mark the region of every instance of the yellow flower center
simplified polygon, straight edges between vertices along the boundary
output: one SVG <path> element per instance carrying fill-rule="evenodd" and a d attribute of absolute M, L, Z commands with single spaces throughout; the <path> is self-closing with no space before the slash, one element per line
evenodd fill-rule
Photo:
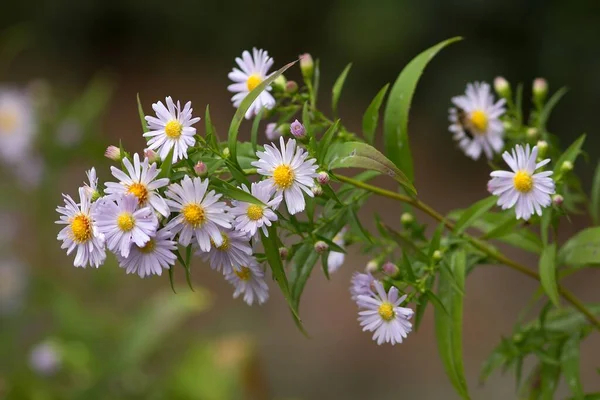
<path fill-rule="evenodd" d="M 150 239 L 143 247 L 139 247 L 140 252 L 145 254 L 152 253 L 156 247 L 154 239 Z"/>
<path fill-rule="evenodd" d="M 290 166 L 286 165 L 278 165 L 273 172 L 273 179 L 276 186 L 280 189 L 287 189 L 293 184 L 295 177 L 294 171 L 292 170 Z"/>
<path fill-rule="evenodd" d="M 0 133 L 9 134 L 13 132 L 17 126 L 18 122 L 17 113 L 12 110 L 0 110 Z"/>
<path fill-rule="evenodd" d="M 117 224 L 119 229 L 125 232 L 128 232 L 132 230 L 134 226 L 134 222 L 135 222 L 132 214 L 127 212 L 125 212 L 120 214 L 117 218 Z"/>
<path fill-rule="evenodd" d="M 379 315 L 386 321 L 390 321 L 395 318 L 395 313 L 392 304 L 388 302 L 384 302 L 379 306 L 378 311 Z"/>
<path fill-rule="evenodd" d="M 171 120 L 166 124 L 165 129 L 166 136 L 172 139 L 176 139 L 180 137 L 182 133 L 183 126 L 182 125 L 179 121 L 175 120 Z"/>
<path fill-rule="evenodd" d="M 481 110 L 476 110 L 471 113 L 470 117 L 470 121 L 472 125 L 478 132 L 479 133 L 483 133 L 487 130 L 488 124 L 488 118 L 485 112 Z"/>
<path fill-rule="evenodd" d="M 255 221 L 260 220 L 263 216 L 263 208 L 257 205 L 253 204 L 248 206 L 247 211 L 247 215 L 250 220 Z"/>
<path fill-rule="evenodd" d="M 255 74 L 251 75 L 250 75 L 247 80 L 247 87 L 249 91 L 251 91 L 257 87 L 262 81 L 262 79 L 259 75 Z"/>
<path fill-rule="evenodd" d="M 514 185 L 515 189 L 522 193 L 526 193 L 531 191 L 533 187 L 533 179 L 530 174 L 524 171 L 518 171 L 515 175 L 513 179 L 514 181 Z"/>
<path fill-rule="evenodd" d="M 83 214 L 78 214 L 72 219 L 71 224 L 72 237 L 74 242 L 79 243 L 83 243 L 89 240 L 92 236 L 91 221 L 89 217 Z"/>
<path fill-rule="evenodd" d="M 144 185 L 140 183 L 134 183 L 130 185 L 129 186 L 127 192 L 127 193 L 135 195 L 137 197 L 139 205 L 141 206 L 145 205 L 145 204 L 148 199 L 148 191 L 145 185 Z"/>
<path fill-rule="evenodd" d="M 239 271 L 234 269 L 234 272 L 240 280 L 244 281 L 248 281 L 251 277 L 251 272 L 249 268 L 243 265 Z"/>
<path fill-rule="evenodd" d="M 185 222 L 195 228 L 197 228 L 201 226 L 205 223 L 206 219 L 206 213 L 203 207 L 197 204 L 192 203 L 184 206 L 182 210 L 183 217 Z"/>

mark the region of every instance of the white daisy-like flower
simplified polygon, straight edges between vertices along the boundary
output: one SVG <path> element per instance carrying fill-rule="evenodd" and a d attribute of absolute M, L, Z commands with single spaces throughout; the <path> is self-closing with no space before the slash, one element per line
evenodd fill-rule
<path fill-rule="evenodd" d="M 61 215 L 60 220 L 55 223 L 66 225 L 58 234 L 57 239 L 63 241 L 61 248 L 67 249 L 67 255 L 77 249 L 74 264 L 75 267 L 86 267 L 88 264 L 97 268 L 104 263 L 106 256 L 104 235 L 99 231 L 91 214 L 92 208 L 91 199 L 85 188 L 79 188 L 80 203 L 78 204 L 69 196 L 63 194 L 65 206 L 60 206 L 55 210 Z"/>
<path fill-rule="evenodd" d="M 217 245 L 215 241 L 208 252 L 200 253 L 204 261 L 208 261 L 211 267 L 216 270 L 227 274 L 235 270 L 239 271 L 241 267 L 250 265 L 252 258 L 252 249 L 249 242 L 249 238 L 247 234 L 243 232 L 230 229 L 222 229 L 220 234 L 221 236 L 221 244 Z"/>
<path fill-rule="evenodd" d="M 515 206 L 516 218 L 527 220 L 535 213 L 541 217 L 543 208 L 548 206 L 552 203 L 551 195 L 555 193 L 555 184 L 551 176 L 553 171 L 547 171 L 535 173 L 536 170 L 549 163 L 551 159 L 546 159 L 538 163 L 536 162 L 538 150 L 536 145 L 531 151 L 529 145 L 524 148 L 517 144 L 511 155 L 508 151 L 503 153 L 502 157 L 513 171 L 495 171 L 491 172 L 492 179 L 488 182 L 488 187 L 493 195 L 499 196 L 498 205 L 505 209 Z"/>
<path fill-rule="evenodd" d="M 345 254 L 340 252 L 330 251 L 327 262 L 328 270 L 329 273 L 334 273 L 340 268 L 343 263 L 345 259 Z M 345 225 L 333 238 L 333 242 L 342 248 L 345 246 L 345 241 L 344 236 L 348 229 Z"/>
<path fill-rule="evenodd" d="M 95 168 L 93 166 L 90 170 L 86 171 L 86 175 L 88 178 L 88 182 L 84 182 L 84 188 L 92 200 L 93 202 L 99 196 L 98 189 L 98 180 Z"/>
<path fill-rule="evenodd" d="M 134 244 L 142 248 L 155 235 L 158 224 L 157 218 L 153 211 L 150 207 L 139 207 L 137 198 L 134 194 L 129 194 L 116 199 L 104 198 L 99 199 L 93 213 L 99 231 L 105 235 L 107 248 L 116 254 L 120 254 L 123 257 L 128 257 L 130 253 L 131 248 Z"/>
<path fill-rule="evenodd" d="M 211 241 L 217 246 L 224 244 L 220 228 L 231 229 L 230 216 L 227 212 L 229 208 L 226 203 L 217 201 L 222 197 L 213 190 L 207 193 L 208 179 L 203 180 L 197 177 L 192 179 L 186 175 L 180 184 L 171 184 L 166 192 L 167 202 L 172 212 L 179 213 L 165 227 L 175 234 L 179 233 L 178 242 L 184 246 L 188 246 L 194 237 L 203 252 L 208 252 L 211 248 Z"/>
<path fill-rule="evenodd" d="M 241 58 L 237 57 L 235 60 L 240 69 L 234 67 L 227 77 L 235 82 L 227 87 L 229 91 L 236 94 L 232 97 L 233 106 L 238 108 L 245 97 L 264 80 L 269 76 L 268 72 L 274 62 L 265 50 L 253 48 L 252 56 L 248 51 L 244 51 Z M 270 86 L 263 90 L 247 111 L 245 115 L 247 120 L 258 114 L 262 108 L 272 109 L 275 104 L 275 99 L 269 92 L 271 88 Z"/>
<path fill-rule="evenodd" d="M 504 145 L 504 126 L 500 118 L 505 112 L 505 99 L 500 99 L 496 103 L 489 84 L 476 82 L 472 84 L 468 84 L 465 95 L 453 97 L 452 102 L 457 108 L 450 108 L 449 115 L 450 125 L 449 130 L 454 134 L 454 138 L 468 157 L 477 160 L 483 151 L 488 159 L 492 159 L 494 154 L 500 152 Z"/>
<path fill-rule="evenodd" d="M 316 171 L 318 167 L 315 159 L 307 159 L 309 153 L 300 147 L 296 147 L 296 141 L 293 139 L 289 139 L 286 145 L 282 136 L 280 142 L 281 151 L 273 144 L 264 146 L 265 152 L 258 151 L 257 156 L 259 160 L 251 163 L 257 168 L 258 173 L 267 177 L 266 181 L 279 194 L 283 194 L 287 207 L 289 213 L 293 215 L 305 209 L 305 200 L 302 191 L 311 197 L 314 196 L 311 189 L 314 184 L 314 180 L 317 176 Z"/>
<path fill-rule="evenodd" d="M 236 288 L 232 297 L 237 298 L 243 293 L 243 299 L 248 305 L 252 305 L 256 302 L 260 305 L 267 301 L 269 294 L 269 290 L 265 278 L 264 270 L 253 260 L 247 265 L 243 265 L 239 270 L 233 270 L 226 274 L 225 278 L 229 282 Z"/>
<path fill-rule="evenodd" d="M 187 149 L 195 144 L 195 140 L 196 128 L 191 126 L 200 121 L 200 117 L 192 118 L 192 113 L 191 102 L 188 101 L 182 110 L 179 101 L 175 104 L 170 96 L 166 98 L 166 106 L 160 101 L 151 106 L 156 113 L 157 117 L 149 116 L 144 116 L 148 124 L 149 131 L 143 134 L 143 136 L 152 138 L 148 141 L 148 149 L 155 150 L 159 153 L 161 159 L 165 160 L 173 147 L 173 162 L 174 163 L 180 159 L 187 158 Z"/>
<path fill-rule="evenodd" d="M 117 257 L 120 267 L 125 268 L 127 274 L 136 273 L 142 278 L 152 275 L 162 275 L 162 269 L 168 269 L 175 264 L 177 257 L 173 252 L 177 247 L 176 242 L 172 240 L 174 234 L 164 228 L 157 231 L 155 236 L 151 238 L 143 247 L 133 245 L 130 253 L 128 257 L 123 257 L 117 253 Z"/>
<path fill-rule="evenodd" d="M 282 195 L 277 195 L 273 198 L 271 198 L 273 194 L 272 186 L 265 181 L 257 183 L 252 183 L 250 191 L 245 184 L 241 186 L 242 190 L 252 194 L 256 198 L 262 202 L 264 206 L 246 202 L 236 201 L 233 202 L 233 207 L 230 212 L 234 217 L 233 225 L 235 229 L 246 233 L 250 236 L 254 236 L 257 232 L 259 228 L 262 228 L 263 233 L 268 236 L 267 226 L 271 226 L 272 222 L 278 219 L 274 211 L 277 209 L 282 199 Z"/>
<path fill-rule="evenodd" d="M 389 342 L 393 345 L 402 342 L 412 330 L 412 325 L 408 320 L 415 314 L 411 308 L 400 307 L 400 304 L 406 299 L 407 295 L 400 297 L 397 289 L 393 287 L 386 293 L 381 282 L 377 281 L 375 283 L 376 294 L 374 297 L 363 295 L 358 295 L 358 306 L 364 309 L 359 312 L 359 321 L 364 331 L 369 331 L 374 332 L 373 339 L 380 345 L 385 342 Z"/>
<path fill-rule="evenodd" d="M 168 217 L 170 213 L 169 208 L 165 200 L 158 193 L 156 190 L 169 184 L 169 178 L 156 179 L 160 172 L 155 163 L 149 164 L 148 158 L 144 158 L 143 162 L 140 162 L 140 158 L 137 153 L 133 155 L 133 164 L 126 158 L 122 159 L 127 173 L 111 165 L 111 174 L 121 182 L 106 182 L 106 194 L 111 195 L 112 198 L 117 198 L 129 194 L 134 194 L 140 207 L 149 206 L 162 215 Z"/>
<path fill-rule="evenodd" d="M 30 97 L 24 92 L 4 87 L 0 89 L 0 155 L 7 163 L 18 163 L 30 151 L 33 139 L 36 133 L 36 124 L 33 106 Z"/>

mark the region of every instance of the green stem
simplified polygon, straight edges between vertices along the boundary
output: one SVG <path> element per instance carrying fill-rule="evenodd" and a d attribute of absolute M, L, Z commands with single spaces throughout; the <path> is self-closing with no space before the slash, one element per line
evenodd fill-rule
<path fill-rule="evenodd" d="M 338 180 L 373 193 L 409 204 L 424 212 L 436 220 L 443 223 L 449 231 L 454 231 L 455 227 L 453 223 L 431 207 L 417 199 L 409 196 L 394 192 L 341 175 L 336 175 Z M 495 260 L 539 282 L 540 282 L 540 277 L 538 273 L 496 251 L 477 239 L 465 233 L 462 236 L 473 246 Z M 566 289 L 559 285 L 558 290 L 562 297 L 576 309 L 584 315 L 587 319 L 596 329 L 600 330 L 600 322 L 593 313 L 588 310 L 585 305 Z"/>

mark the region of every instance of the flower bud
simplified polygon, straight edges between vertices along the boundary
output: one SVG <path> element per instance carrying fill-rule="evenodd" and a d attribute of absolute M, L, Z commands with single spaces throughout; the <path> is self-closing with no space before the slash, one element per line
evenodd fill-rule
<path fill-rule="evenodd" d="M 509 82 L 503 77 L 499 76 L 494 79 L 494 88 L 496 92 L 500 97 L 505 98 L 509 98 L 511 95 L 511 90 Z"/>
<path fill-rule="evenodd" d="M 273 82 L 273 87 L 278 90 L 280 91 L 284 91 L 286 89 L 286 85 L 287 81 L 284 75 L 279 75 Z"/>
<path fill-rule="evenodd" d="M 539 157 L 543 157 L 548 149 L 548 144 L 546 141 L 542 140 L 539 140 L 536 145 L 538 149 L 538 155 Z"/>
<path fill-rule="evenodd" d="M 299 56 L 300 62 L 300 68 L 304 77 L 305 81 L 309 81 L 312 80 L 313 75 L 314 71 L 314 62 L 312 57 L 309 53 L 305 53 Z"/>
<path fill-rule="evenodd" d="M 291 81 L 291 80 L 287 82 L 285 87 L 285 91 L 290 94 L 295 94 L 298 90 L 298 85 L 295 81 Z"/>
<path fill-rule="evenodd" d="M 533 86 L 532 88 L 534 99 L 538 101 L 544 101 L 548 92 L 548 86 L 547 81 L 543 78 L 536 78 L 533 82 Z"/>
<path fill-rule="evenodd" d="M 306 137 L 306 130 L 303 124 L 301 123 L 296 119 L 290 126 L 290 131 L 293 136 L 298 139 L 302 139 Z"/>
<path fill-rule="evenodd" d="M 386 275 L 390 277 L 394 277 L 398 275 L 399 274 L 399 270 L 398 266 L 393 263 L 389 261 L 386 261 L 382 266 L 382 270 Z"/>
<path fill-rule="evenodd" d="M 552 201 L 553 205 L 559 207 L 563 204 L 564 200 L 563 196 L 559 194 L 556 194 L 552 196 Z"/>
<path fill-rule="evenodd" d="M 196 174 L 200 177 L 202 177 L 206 176 L 208 168 L 207 167 L 205 163 L 201 161 L 200 161 L 194 166 L 194 170 Z"/>
<path fill-rule="evenodd" d="M 406 212 L 401 215 L 401 223 L 406 227 L 410 226 L 414 221 L 414 217 L 411 213 L 407 212 Z"/>
<path fill-rule="evenodd" d="M 289 254 L 289 250 L 285 247 L 280 247 L 279 249 L 279 253 L 280 257 L 282 260 L 286 260 L 288 258 Z"/>
<path fill-rule="evenodd" d="M 321 254 L 328 250 L 329 248 L 328 244 L 323 241 L 317 241 L 314 245 L 314 250 L 319 254 Z"/>
<path fill-rule="evenodd" d="M 117 147 L 113 145 L 110 145 L 106 150 L 104 154 L 107 158 L 117 162 L 122 160 L 121 159 L 123 158 L 121 152 L 120 148 Z"/>
<path fill-rule="evenodd" d="M 224 148 L 222 152 L 222 156 L 223 158 L 228 159 L 230 156 L 230 151 L 228 147 L 227 147 L 225 148 Z"/>
<path fill-rule="evenodd" d="M 320 171 L 317 176 L 317 180 L 321 185 L 325 185 L 328 184 L 330 179 L 328 173 L 324 171 Z"/>
<path fill-rule="evenodd" d="M 572 162 L 570 161 L 564 161 L 561 166 L 560 169 L 562 172 L 567 172 L 572 171 L 574 166 Z"/>
<path fill-rule="evenodd" d="M 538 129 L 534 127 L 531 127 L 527 129 L 526 134 L 527 138 L 532 139 L 533 139 L 537 138 L 539 133 Z"/>
<path fill-rule="evenodd" d="M 365 271 L 365 272 L 372 273 L 374 273 L 378 271 L 379 267 L 379 263 L 375 260 L 371 260 L 366 264 Z"/>
<path fill-rule="evenodd" d="M 319 197 L 320 196 L 323 194 L 323 190 L 322 188 L 319 184 L 315 184 L 311 189 L 312 192 L 315 197 Z"/>
<path fill-rule="evenodd" d="M 160 159 L 158 153 L 155 151 L 151 149 L 145 149 L 144 152 L 144 156 L 149 159 L 147 160 L 151 163 L 157 162 Z"/>
<path fill-rule="evenodd" d="M 432 257 L 435 262 L 439 262 L 443 257 L 443 255 L 442 251 L 438 250 L 435 250 L 432 256 Z"/>
<path fill-rule="evenodd" d="M 513 126 L 512 122 L 508 121 L 503 121 L 503 127 L 506 132 L 506 130 L 510 130 L 514 127 Z"/>

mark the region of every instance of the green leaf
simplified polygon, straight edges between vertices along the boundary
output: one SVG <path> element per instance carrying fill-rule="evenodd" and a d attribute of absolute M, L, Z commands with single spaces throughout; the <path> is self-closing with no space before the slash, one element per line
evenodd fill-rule
<path fill-rule="evenodd" d="M 214 179 L 213 183 L 218 186 L 218 192 L 234 200 L 254 204 L 261 206 L 265 206 L 265 204 L 251 194 L 224 181 Z"/>
<path fill-rule="evenodd" d="M 505 236 L 513 232 L 521 222 L 521 221 L 517 219 L 513 213 L 506 213 L 505 219 L 500 223 L 492 229 L 485 233 L 482 237 L 482 239 L 489 239 L 500 238 Z"/>
<path fill-rule="evenodd" d="M 210 147 L 215 151 L 219 151 L 219 142 L 216 130 L 212 123 L 210 114 L 209 105 L 207 105 L 205 113 L 205 120 L 206 140 Z"/>
<path fill-rule="evenodd" d="M 552 110 L 557 104 L 560 100 L 568 91 L 568 90 L 565 86 L 559 90 L 553 94 L 553 95 L 546 104 L 541 112 L 539 116 L 538 123 L 538 127 L 541 131 L 546 132 L 546 125 Z"/>
<path fill-rule="evenodd" d="M 414 178 L 414 168 L 409 144 L 408 131 L 408 120 L 410 107 L 415 90 L 420 77 L 423 71 L 431 59 L 442 49 L 448 45 L 462 39 L 457 37 L 442 42 L 426 50 L 413 59 L 402 71 L 393 85 L 389 96 L 387 102 L 384 114 L 384 143 L 385 153 L 396 166 L 405 173 L 409 180 L 412 182 Z"/>
<path fill-rule="evenodd" d="M 494 207 L 497 201 L 497 197 L 491 196 L 490 197 L 480 200 L 464 211 L 458 220 L 455 225 L 455 230 L 456 234 L 461 234 L 475 222 L 479 218 L 493 207 Z"/>
<path fill-rule="evenodd" d="M 565 379 L 575 399 L 580 400 L 584 400 L 584 392 L 581 381 L 580 368 L 580 336 L 578 332 L 570 336 L 564 344 L 561 356 L 561 364 Z"/>
<path fill-rule="evenodd" d="M 369 144 L 373 145 L 375 140 L 375 132 L 378 124 L 379 116 L 379 111 L 384 98 L 387 92 L 389 87 L 389 82 L 379 91 L 366 110 L 363 116 L 362 125 L 363 135 L 365 139 Z"/>
<path fill-rule="evenodd" d="M 168 271 L 170 283 L 171 288 L 174 294 L 176 294 L 176 292 L 174 284 L 174 265 L 170 266 Z"/>
<path fill-rule="evenodd" d="M 247 111 L 259 95 L 276 79 L 289 68 L 298 61 L 296 61 L 289 63 L 271 75 L 263 81 L 247 95 L 241 103 L 232 120 L 228 133 L 228 146 L 230 153 L 230 158 L 233 164 L 238 165 L 237 154 L 237 146 L 239 129 Z"/>
<path fill-rule="evenodd" d="M 565 161 L 570 161 L 568 162 L 574 163 L 577 157 L 581 153 L 581 148 L 586 138 L 586 134 L 582 134 L 579 138 L 572 143 L 567 149 L 559 158 L 556 163 L 554 169 L 553 178 L 556 182 L 562 175 L 561 167 Z"/>
<path fill-rule="evenodd" d="M 172 165 L 173 155 L 175 148 L 173 147 L 169 152 L 166 158 L 162 162 L 160 166 L 160 171 L 158 175 L 158 178 L 170 178 L 171 176 Z"/>
<path fill-rule="evenodd" d="M 450 317 L 450 314 L 440 299 L 430 290 L 426 290 L 424 294 L 424 295 L 428 297 L 428 298 L 437 310 L 441 311 L 449 317 Z"/>
<path fill-rule="evenodd" d="M 429 248 L 428 256 L 431 260 L 435 251 L 440 249 L 440 247 L 441 237 L 444 230 L 445 225 L 441 222 L 436 229 L 433 236 L 432 237 L 431 242 Z"/>
<path fill-rule="evenodd" d="M 348 209 L 348 219 L 353 227 L 358 230 L 365 241 L 370 242 L 368 243 L 373 243 L 373 240 L 370 234 L 364 227 L 360 221 L 357 214 L 355 209 L 351 205 Z"/>
<path fill-rule="evenodd" d="M 148 126 L 145 119 L 145 115 L 141 102 L 139 93 L 137 93 L 137 104 L 138 112 L 141 124 L 143 133 L 145 133 L 149 131 Z"/>
<path fill-rule="evenodd" d="M 265 111 L 265 108 L 262 108 L 259 112 L 255 117 L 252 127 L 251 132 L 251 142 L 253 151 L 256 153 L 257 149 L 257 145 L 258 131 L 260 123 L 262 119 L 262 117 Z"/>
<path fill-rule="evenodd" d="M 555 306 L 560 306 L 560 299 L 556 279 L 556 244 L 553 243 L 546 246 L 543 250 L 540 259 L 539 266 L 539 270 L 541 285 L 548 296 Z"/>
<path fill-rule="evenodd" d="M 191 291 L 194 292 L 194 289 L 191 280 L 191 272 L 189 266 L 189 264 L 184 260 L 179 251 L 180 250 L 175 250 L 175 254 L 179 262 L 182 266 L 184 268 L 186 275 L 186 281 Z M 191 250 L 190 246 L 187 247 Z"/>
<path fill-rule="evenodd" d="M 470 399 L 465 378 L 462 351 L 462 329 L 463 297 L 461 293 L 453 289 L 449 282 L 442 280 L 438 280 L 438 296 L 441 302 L 445 307 L 448 313 L 441 312 L 437 307 L 435 310 L 435 329 L 439 353 L 450 381 L 459 395 L 464 399 Z M 451 265 L 452 272 L 460 288 L 464 291 L 464 285 L 466 266 L 466 254 L 463 248 L 452 254 Z"/>
<path fill-rule="evenodd" d="M 332 108 L 334 117 L 337 117 L 337 109 L 340 96 L 347 76 L 353 63 L 349 63 L 342 72 L 335 82 L 332 89 Z"/>
<path fill-rule="evenodd" d="M 540 384 L 540 399 L 545 400 L 551 400 L 555 399 L 554 393 L 555 393 L 560 375 L 561 369 L 560 365 L 551 363 L 542 362 L 540 374 L 541 381 Z M 561 344 L 553 343 L 548 350 L 548 355 L 554 359 L 558 359 L 561 354 Z"/>
<path fill-rule="evenodd" d="M 329 148 L 326 159 L 330 169 L 345 168 L 359 168 L 377 171 L 390 176 L 407 189 L 410 193 L 416 194 L 416 190 L 412 184 L 400 169 L 397 168 L 394 164 L 375 148 L 365 143 L 359 142 L 348 142 L 344 143 L 337 143 Z"/>
<path fill-rule="evenodd" d="M 594 175 L 590 199 L 590 214 L 595 225 L 600 225 L 600 161 L 596 168 Z"/>
<path fill-rule="evenodd" d="M 576 268 L 580 268 L 588 265 L 592 265 L 596 266 L 600 265 L 600 227 L 593 227 L 582 230 L 569 239 L 561 248 L 558 255 L 559 265 L 567 265 Z"/>
<path fill-rule="evenodd" d="M 298 309 L 301 296 L 303 292 L 306 283 L 320 255 L 314 250 L 312 242 L 306 240 L 293 256 L 290 262 L 291 267 L 292 297 L 294 306 Z"/>
<path fill-rule="evenodd" d="M 338 129 L 340 120 L 338 118 L 334 124 L 330 126 L 320 139 L 319 144 L 319 149 L 317 159 L 319 163 L 323 163 L 328 150 L 330 146 L 334 136 Z"/>

